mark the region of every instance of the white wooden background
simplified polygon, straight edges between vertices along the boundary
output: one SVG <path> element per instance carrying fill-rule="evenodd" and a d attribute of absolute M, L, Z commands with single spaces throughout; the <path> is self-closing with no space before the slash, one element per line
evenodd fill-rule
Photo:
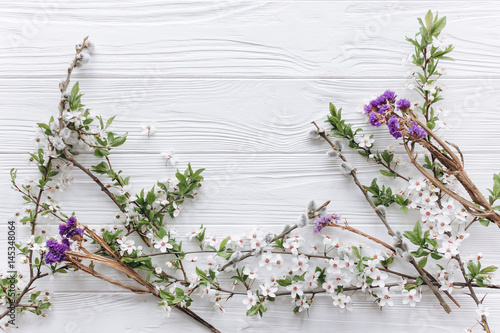
<path fill-rule="evenodd" d="M 392 2 L 370 1 L 152 1 L 124 0 L 111 2 L 46 0 L 42 1 L 1 1 L 0 6 L 0 193 L 0 240 L 5 244 L 7 220 L 22 201 L 9 188 L 8 169 L 18 167 L 22 176 L 35 174 L 27 165 L 26 152 L 32 148 L 33 124 L 55 115 L 58 96 L 57 82 L 63 75 L 74 52 L 73 45 L 87 35 L 98 45 L 90 64 L 74 75 L 85 95 L 84 103 L 96 113 L 108 117 L 117 113 L 114 130 L 130 133 L 128 142 L 114 153 L 114 166 L 131 175 L 135 190 L 148 185 L 166 174 L 160 152 L 174 148 L 183 167 L 190 160 L 195 167 L 206 167 L 206 188 L 201 198 L 176 220 L 180 231 L 202 223 L 217 233 L 236 232 L 257 224 L 274 231 L 295 220 L 310 199 L 332 201 L 331 208 L 342 213 L 354 225 L 385 238 L 384 231 L 350 181 L 338 173 L 338 165 L 325 157 L 326 144 L 312 141 L 306 135 L 312 120 L 324 120 L 330 100 L 346 110 L 346 116 L 358 125 L 364 124 L 360 116 L 363 100 L 390 87 L 403 96 L 413 96 L 403 89 L 405 70 L 401 65 L 402 53 L 412 51 L 404 36 L 412 36 L 417 28 L 416 18 L 432 8 L 449 17 L 445 35 L 456 47 L 445 83 L 451 130 L 445 135 L 462 148 L 468 171 L 481 189 L 491 185 L 491 173 L 500 171 L 499 137 L 500 47 L 500 4 L 496 1 L 410 1 Z M 224 332 L 361 332 L 459 332 L 475 323 L 474 305 L 469 297 L 456 293 L 462 308 L 447 316 L 429 295 L 416 308 L 390 307 L 381 312 L 363 297 L 356 297 L 354 312 L 340 314 L 328 298 L 318 298 L 309 314 L 292 315 L 288 300 L 277 301 L 262 320 L 246 317 L 241 298 L 235 298 L 220 317 L 203 299 L 192 308 Z M 54 291 L 53 310 L 46 319 L 28 315 L 19 317 L 20 332 L 162 332 L 166 331 L 205 332 L 203 328 L 178 312 L 168 319 L 160 317 L 154 298 L 134 295 L 86 276 L 73 274 L 40 286 Z M 62 204 L 66 211 L 76 211 L 80 219 L 92 225 L 108 224 L 116 210 L 89 181 L 75 170 L 75 182 Z M 500 263 L 499 232 L 494 226 L 487 230 L 478 226 L 463 247 L 463 254 L 482 252 L 487 263 Z M 500 294 L 490 291 L 485 301 L 491 310 L 490 325 L 500 331 Z M 353 156 L 361 181 L 368 182 L 376 170 Z M 159 133 L 149 139 L 140 133 L 139 122 L 156 121 Z M 390 220 L 400 231 L 414 222 L 394 212 Z M 393 142 L 384 131 L 368 130 L 376 135 L 379 149 Z M 2 265 L 6 247 L 2 244 Z"/>

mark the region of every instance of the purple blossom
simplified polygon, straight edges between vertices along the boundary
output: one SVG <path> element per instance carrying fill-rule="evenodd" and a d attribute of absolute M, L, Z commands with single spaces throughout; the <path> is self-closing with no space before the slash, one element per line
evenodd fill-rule
<path fill-rule="evenodd" d="M 379 96 L 375 99 L 370 102 L 371 105 L 375 107 L 377 107 L 382 104 L 385 103 L 385 99 L 384 95 L 380 95 L 382 96 Z"/>
<path fill-rule="evenodd" d="M 378 118 L 376 113 L 372 111 L 372 112 L 369 113 L 369 117 L 370 123 L 372 126 L 376 126 L 377 127 L 381 126 L 381 124 Z"/>
<path fill-rule="evenodd" d="M 370 104 L 369 104 L 364 107 L 364 111 L 365 115 L 367 114 L 372 110 L 373 106 Z"/>
<path fill-rule="evenodd" d="M 416 135 L 422 137 L 426 137 L 427 134 L 426 134 L 425 130 L 421 127 L 415 122 L 413 121 L 408 129 L 408 132 L 411 134 Z"/>
<path fill-rule="evenodd" d="M 390 108 L 391 107 L 387 104 L 383 104 L 379 106 L 379 108 L 378 112 L 383 115 L 385 115 L 385 114 Z"/>
<path fill-rule="evenodd" d="M 401 99 L 399 100 L 398 100 L 396 104 L 397 104 L 397 106 L 398 110 L 403 108 L 407 108 L 411 105 L 409 100 L 405 99 Z"/>
<path fill-rule="evenodd" d="M 388 123 L 389 131 L 392 136 L 397 139 L 401 138 L 403 135 L 401 131 L 400 130 L 400 123 L 399 118 L 395 115 L 394 115 L 389 119 Z"/>
<path fill-rule="evenodd" d="M 73 237 L 77 235 L 82 236 L 83 234 L 83 229 L 78 228 L 74 228 L 68 232 L 66 236 L 68 239 L 72 239 Z"/>
<path fill-rule="evenodd" d="M 387 90 L 380 96 L 382 97 L 386 100 L 390 102 L 390 103 L 394 103 L 397 96 L 394 91 Z"/>
<path fill-rule="evenodd" d="M 59 234 L 63 237 L 71 238 L 76 235 L 83 235 L 83 229 L 77 228 L 76 227 L 76 218 L 72 215 L 65 224 L 60 224 L 59 227 Z"/>
<path fill-rule="evenodd" d="M 56 262 L 60 262 L 65 261 L 66 257 L 65 253 L 70 250 L 71 241 L 69 240 L 78 235 L 82 237 L 84 230 L 76 227 L 76 218 L 72 216 L 73 217 L 68 218 L 68 221 L 59 225 L 59 234 L 61 235 L 62 239 L 60 243 L 57 241 L 52 239 L 47 241 L 46 244 L 48 251 L 45 257 L 45 262 L 48 264 L 52 264 Z"/>
<path fill-rule="evenodd" d="M 49 249 L 46 255 L 45 256 L 45 262 L 48 264 L 52 264 L 56 262 L 60 262 L 64 261 L 66 258 L 65 252 L 69 251 L 69 247 L 63 239 L 63 240 L 62 244 L 54 240 L 48 240 L 46 243 L 47 248 Z"/>
<path fill-rule="evenodd" d="M 315 221 L 315 225 L 313 231 L 315 233 L 320 233 L 322 229 L 331 223 L 331 222 L 338 223 L 341 218 L 341 215 L 337 214 L 325 214 L 320 217 Z"/>

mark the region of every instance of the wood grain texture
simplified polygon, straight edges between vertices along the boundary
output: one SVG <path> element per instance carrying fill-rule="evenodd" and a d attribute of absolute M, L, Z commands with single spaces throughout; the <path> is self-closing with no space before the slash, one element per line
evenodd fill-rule
<path fill-rule="evenodd" d="M 41 1 L 1 1 L 0 10 L 0 123 L 0 244 L 6 244 L 6 222 L 22 201 L 10 188 L 8 170 L 18 166 L 20 178 L 34 176 L 36 171 L 28 165 L 25 152 L 32 149 L 33 124 L 55 115 L 58 98 L 57 81 L 62 77 L 73 52 L 73 45 L 87 35 L 98 45 L 90 64 L 74 73 L 84 93 L 84 103 L 95 113 L 108 117 L 118 114 L 112 129 L 130 134 L 127 143 L 113 152 L 112 165 L 131 177 L 134 191 L 154 184 L 155 180 L 173 173 L 173 167 L 165 168 L 160 152 L 175 149 L 182 169 L 187 163 L 206 168 L 204 189 L 198 201 L 187 204 L 175 224 L 180 235 L 203 223 L 214 234 L 240 233 L 256 225 L 277 233 L 285 224 L 294 223 L 311 198 L 318 202 L 332 200 L 331 208 L 342 213 L 352 225 L 389 241 L 388 236 L 351 181 L 340 173 L 338 163 L 326 157 L 327 145 L 306 137 L 313 120 L 321 122 L 327 114 L 329 101 L 344 109 L 345 117 L 356 126 L 366 126 L 360 111 L 365 100 L 387 89 L 395 89 L 401 97 L 416 97 L 403 87 L 407 70 L 401 65 L 402 54 L 412 51 L 404 37 L 413 35 L 417 25 L 416 17 L 433 8 L 449 18 L 445 36 L 456 46 L 444 85 L 449 128 L 442 135 L 462 148 L 470 176 L 483 191 L 491 185 L 491 173 L 500 171 L 500 114 L 496 107 L 500 90 L 500 22 L 500 3 L 496 1 L 471 2 L 467 1 L 258 1 L 74 1 L 47 0 Z M 429 294 L 416 308 L 396 307 L 381 311 L 361 295 L 355 295 L 355 312 L 340 314 L 327 297 L 318 297 L 309 314 L 293 315 L 288 299 L 278 300 L 263 320 L 246 317 L 241 297 L 235 297 L 226 308 L 227 313 L 219 317 L 205 300 L 196 301 L 193 309 L 224 332 L 458 332 L 475 323 L 474 304 L 458 290 L 457 299 L 463 306 L 447 316 Z M 173 313 L 170 319 L 162 318 L 153 298 L 130 294 L 82 273 L 40 283 L 40 288 L 54 291 L 53 310 L 46 319 L 22 314 L 19 333 L 55 330 L 61 332 L 121 332 L 206 331 L 180 313 Z M 117 210 L 83 174 L 74 170 L 74 183 L 60 200 L 65 211 L 75 211 L 83 222 L 98 229 L 111 223 Z M 462 249 L 465 255 L 483 252 L 486 264 L 500 264 L 499 230 L 474 226 Z M 378 172 L 376 168 L 351 151 L 347 154 L 365 185 Z M 491 312 L 490 326 L 500 330 L 500 293 L 490 290 L 486 299 Z M 397 210 L 389 210 L 390 222 L 399 230 L 405 230 L 415 222 Z M 375 135 L 377 149 L 395 143 L 384 130 L 367 129 L 367 133 Z M 156 122 L 158 133 L 150 138 L 140 134 L 140 122 Z M 96 162 L 92 156 L 81 155 L 82 162 L 88 166 Z M 0 247 L 0 269 L 5 265 L 5 247 Z M 44 221 L 42 228 L 54 228 L 54 221 Z M 126 277 L 110 272 L 115 279 L 126 282 Z M 408 164 L 401 166 L 406 173 L 414 170 Z M 26 237 L 26 230 L 19 229 L 19 237 Z"/>

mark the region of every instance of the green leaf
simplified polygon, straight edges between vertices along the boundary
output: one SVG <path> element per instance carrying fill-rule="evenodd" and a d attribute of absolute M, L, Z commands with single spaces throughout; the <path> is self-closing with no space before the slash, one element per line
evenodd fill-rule
<path fill-rule="evenodd" d="M 288 286 L 292 284 L 292 281 L 290 277 L 286 277 L 285 279 L 280 279 L 275 281 L 279 284 L 279 285 L 284 287 Z"/>
<path fill-rule="evenodd" d="M 427 30 L 431 30 L 432 26 L 433 16 L 431 10 L 429 10 L 426 15 L 425 17 L 425 21 Z"/>
<path fill-rule="evenodd" d="M 222 251 L 223 250 L 230 239 L 230 237 L 226 237 L 221 243 L 219 249 L 219 251 Z"/>
<path fill-rule="evenodd" d="M 117 115 L 113 116 L 107 120 L 106 124 L 104 129 L 107 129 L 112 123 L 116 116 Z"/>
<path fill-rule="evenodd" d="M 94 150 L 94 156 L 98 158 L 102 158 L 109 155 L 109 151 L 104 149 L 98 148 Z"/>
<path fill-rule="evenodd" d="M 470 261 L 468 261 L 467 267 L 472 277 L 473 278 L 478 275 L 479 271 L 478 266 L 477 267 L 471 259 Z"/>
<path fill-rule="evenodd" d="M 423 269 L 427 263 L 428 257 L 425 257 L 421 259 L 418 263 L 418 267 L 421 269 Z"/>
<path fill-rule="evenodd" d="M 480 273 L 478 274 L 486 274 L 486 275 L 494 272 L 499 268 L 495 266 L 489 266 L 485 268 L 484 268 L 478 272 Z"/>
<path fill-rule="evenodd" d="M 479 220 L 480 224 L 486 227 L 488 227 L 490 223 L 490 220 L 484 218 L 480 218 Z"/>
<path fill-rule="evenodd" d="M 112 140 L 110 144 L 112 148 L 113 147 L 117 147 L 124 144 L 126 141 L 128 133 L 124 133 L 126 134 L 120 137 L 117 137 Z"/>
<path fill-rule="evenodd" d="M 435 252 L 432 252 L 431 255 L 432 258 L 436 260 L 439 260 L 443 258 L 442 256 Z"/>
<path fill-rule="evenodd" d="M 393 179 L 397 178 L 397 174 L 391 171 L 387 170 L 379 170 L 381 174 L 385 176 L 395 178 Z"/>
<path fill-rule="evenodd" d="M 419 286 L 423 284 L 424 283 L 424 279 L 423 281 L 422 277 L 418 276 L 420 277 L 417 277 L 416 281 L 416 285 Z"/>
<path fill-rule="evenodd" d="M 352 247 L 352 251 L 355 256 L 359 259 L 361 259 L 361 256 L 357 247 L 353 246 Z"/>

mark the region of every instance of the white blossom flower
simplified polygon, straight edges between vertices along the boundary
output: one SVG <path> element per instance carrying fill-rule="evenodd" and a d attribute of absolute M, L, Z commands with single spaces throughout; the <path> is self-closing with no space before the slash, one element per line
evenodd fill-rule
<path fill-rule="evenodd" d="M 273 265 L 274 265 L 279 268 L 280 267 L 283 265 L 283 259 L 281 255 L 279 254 L 277 254 L 273 261 Z"/>
<path fill-rule="evenodd" d="M 181 206 L 176 204 L 174 201 L 172 204 L 172 206 L 174 209 L 173 214 L 174 218 L 178 216 L 180 214 L 182 206 L 181 208 Z"/>
<path fill-rule="evenodd" d="M 307 310 L 310 306 L 306 299 L 304 298 L 300 298 L 300 299 L 295 301 L 295 304 L 298 308 L 298 312 L 302 312 L 303 310 Z"/>
<path fill-rule="evenodd" d="M 142 129 L 141 134 L 147 134 L 148 136 L 148 137 L 153 135 L 155 134 L 157 130 L 156 129 L 156 125 L 153 123 L 142 123 L 141 126 Z"/>
<path fill-rule="evenodd" d="M 331 280 L 327 280 L 322 284 L 322 288 L 325 289 L 326 292 L 332 294 L 334 293 L 336 288 L 336 284 L 332 281 Z"/>
<path fill-rule="evenodd" d="M 171 165 L 174 166 L 176 165 L 176 159 L 174 153 L 174 151 L 169 151 L 171 152 L 162 152 L 161 155 L 162 156 L 166 158 L 166 164 L 165 162 L 166 166 L 169 161 Z"/>
<path fill-rule="evenodd" d="M 359 147 L 364 148 L 370 148 L 372 147 L 375 140 L 369 135 L 364 135 L 356 134 L 354 138 L 357 144 L 358 142 Z"/>
<path fill-rule="evenodd" d="M 172 310 L 170 306 L 164 302 L 163 303 L 162 309 L 163 311 L 163 316 L 168 318 L 170 315 L 171 314 L 171 310 Z"/>
<path fill-rule="evenodd" d="M 293 257 L 292 260 L 293 263 L 292 270 L 295 273 L 301 273 L 307 271 L 307 270 L 309 266 L 307 263 L 309 260 L 306 256 L 301 254 L 297 257 Z"/>
<path fill-rule="evenodd" d="M 350 311 L 352 310 L 352 306 L 351 301 L 352 301 L 350 296 L 347 296 L 341 293 L 338 294 L 333 296 L 332 295 L 333 301 L 333 305 L 339 307 L 342 313 L 345 309 L 346 309 Z"/>
<path fill-rule="evenodd" d="M 286 287 L 287 290 L 291 292 L 291 296 L 294 300 L 295 299 L 297 295 L 302 296 L 303 294 L 303 289 L 302 291 L 303 285 L 303 283 L 301 282 L 297 282 L 293 281 L 291 284 Z"/>
<path fill-rule="evenodd" d="M 432 42 L 433 47 L 435 47 L 440 51 L 444 51 L 449 45 L 443 38 L 439 37 L 439 38 L 434 36 Z"/>
<path fill-rule="evenodd" d="M 136 248 L 134 245 L 134 240 L 128 239 L 124 236 L 117 240 L 117 242 L 120 246 L 120 254 L 122 255 L 126 252 L 130 255 Z"/>
<path fill-rule="evenodd" d="M 388 277 L 388 275 L 384 272 L 379 271 L 381 270 L 376 270 L 379 272 L 376 272 L 373 276 L 369 276 L 373 279 L 372 286 L 375 287 L 385 287 L 385 281 Z"/>
<path fill-rule="evenodd" d="M 427 82 L 423 85 L 422 89 L 425 91 L 429 91 L 431 92 L 436 89 L 436 83 L 432 82 L 432 83 Z"/>
<path fill-rule="evenodd" d="M 392 296 L 390 291 L 389 288 L 385 287 L 381 289 L 382 296 L 381 294 L 379 303 L 382 307 L 387 305 L 392 306 L 394 305 L 393 300 L 391 297 Z"/>
<path fill-rule="evenodd" d="M 154 245 L 155 248 L 160 249 L 160 251 L 164 253 L 165 252 L 169 249 L 173 248 L 173 245 L 169 243 L 169 238 L 168 236 L 164 236 L 162 239 L 157 241 Z"/>
<path fill-rule="evenodd" d="M 269 271 L 271 271 L 273 267 L 272 254 L 270 251 L 266 251 L 268 252 L 263 253 L 260 259 L 259 264 L 260 267 L 264 267 Z"/>
<path fill-rule="evenodd" d="M 224 306 L 223 306 L 217 302 L 215 302 L 213 306 L 214 306 L 214 308 L 218 311 L 216 312 L 220 315 L 224 313 L 225 313 L 225 309 Z"/>
<path fill-rule="evenodd" d="M 201 230 L 192 230 L 189 234 L 188 232 L 187 238 L 188 236 L 189 240 L 191 240 L 195 237 L 198 236 Z"/>
<path fill-rule="evenodd" d="M 446 259 L 450 259 L 453 256 L 458 254 L 459 253 L 458 249 L 456 245 L 453 241 L 449 240 L 448 241 L 444 241 L 441 243 L 441 247 L 438 248 L 437 251 L 443 254 Z"/>
<path fill-rule="evenodd" d="M 341 260 L 337 257 L 333 258 L 335 259 L 330 259 L 328 262 L 328 266 L 327 271 L 329 274 L 336 275 L 341 273 L 341 269 L 345 267 L 345 262 Z"/>
<path fill-rule="evenodd" d="M 258 298 L 255 294 L 253 294 L 251 290 L 248 290 L 247 293 L 247 298 L 243 300 L 243 304 L 245 304 L 248 311 L 252 306 L 256 305 Z"/>
<path fill-rule="evenodd" d="M 275 292 L 279 289 L 278 288 L 269 282 L 266 282 L 262 285 L 260 285 L 261 291 L 261 295 L 267 297 L 275 298 L 276 296 Z"/>
<path fill-rule="evenodd" d="M 481 316 L 489 316 L 489 308 L 486 307 L 481 303 L 477 305 L 476 313 Z"/>
<path fill-rule="evenodd" d="M 62 150 L 67 146 L 61 137 L 56 135 L 57 136 L 50 137 L 49 139 L 56 150 Z"/>
<path fill-rule="evenodd" d="M 425 182 L 423 179 L 417 178 L 413 178 L 409 180 L 408 190 L 419 191 L 421 191 L 425 186 Z"/>
<path fill-rule="evenodd" d="M 405 304 L 409 304 L 412 308 L 413 307 L 421 300 L 421 297 L 420 288 L 417 292 L 417 289 L 413 289 L 409 291 L 405 289 L 402 292 L 403 297 L 404 297 L 402 301 L 404 305 Z"/>
<path fill-rule="evenodd" d="M 204 296 L 209 296 L 209 297 L 211 300 L 214 296 L 216 292 L 216 290 L 215 289 L 211 289 L 211 287 L 210 285 L 206 285 L 204 286 L 200 286 L 201 299 L 202 298 L 204 298 Z"/>
<path fill-rule="evenodd" d="M 256 267 L 252 269 L 251 267 L 247 266 L 246 266 L 243 271 L 243 274 L 248 275 L 248 278 L 251 279 L 257 279 L 258 277 L 258 273 L 257 275 L 258 268 Z"/>

